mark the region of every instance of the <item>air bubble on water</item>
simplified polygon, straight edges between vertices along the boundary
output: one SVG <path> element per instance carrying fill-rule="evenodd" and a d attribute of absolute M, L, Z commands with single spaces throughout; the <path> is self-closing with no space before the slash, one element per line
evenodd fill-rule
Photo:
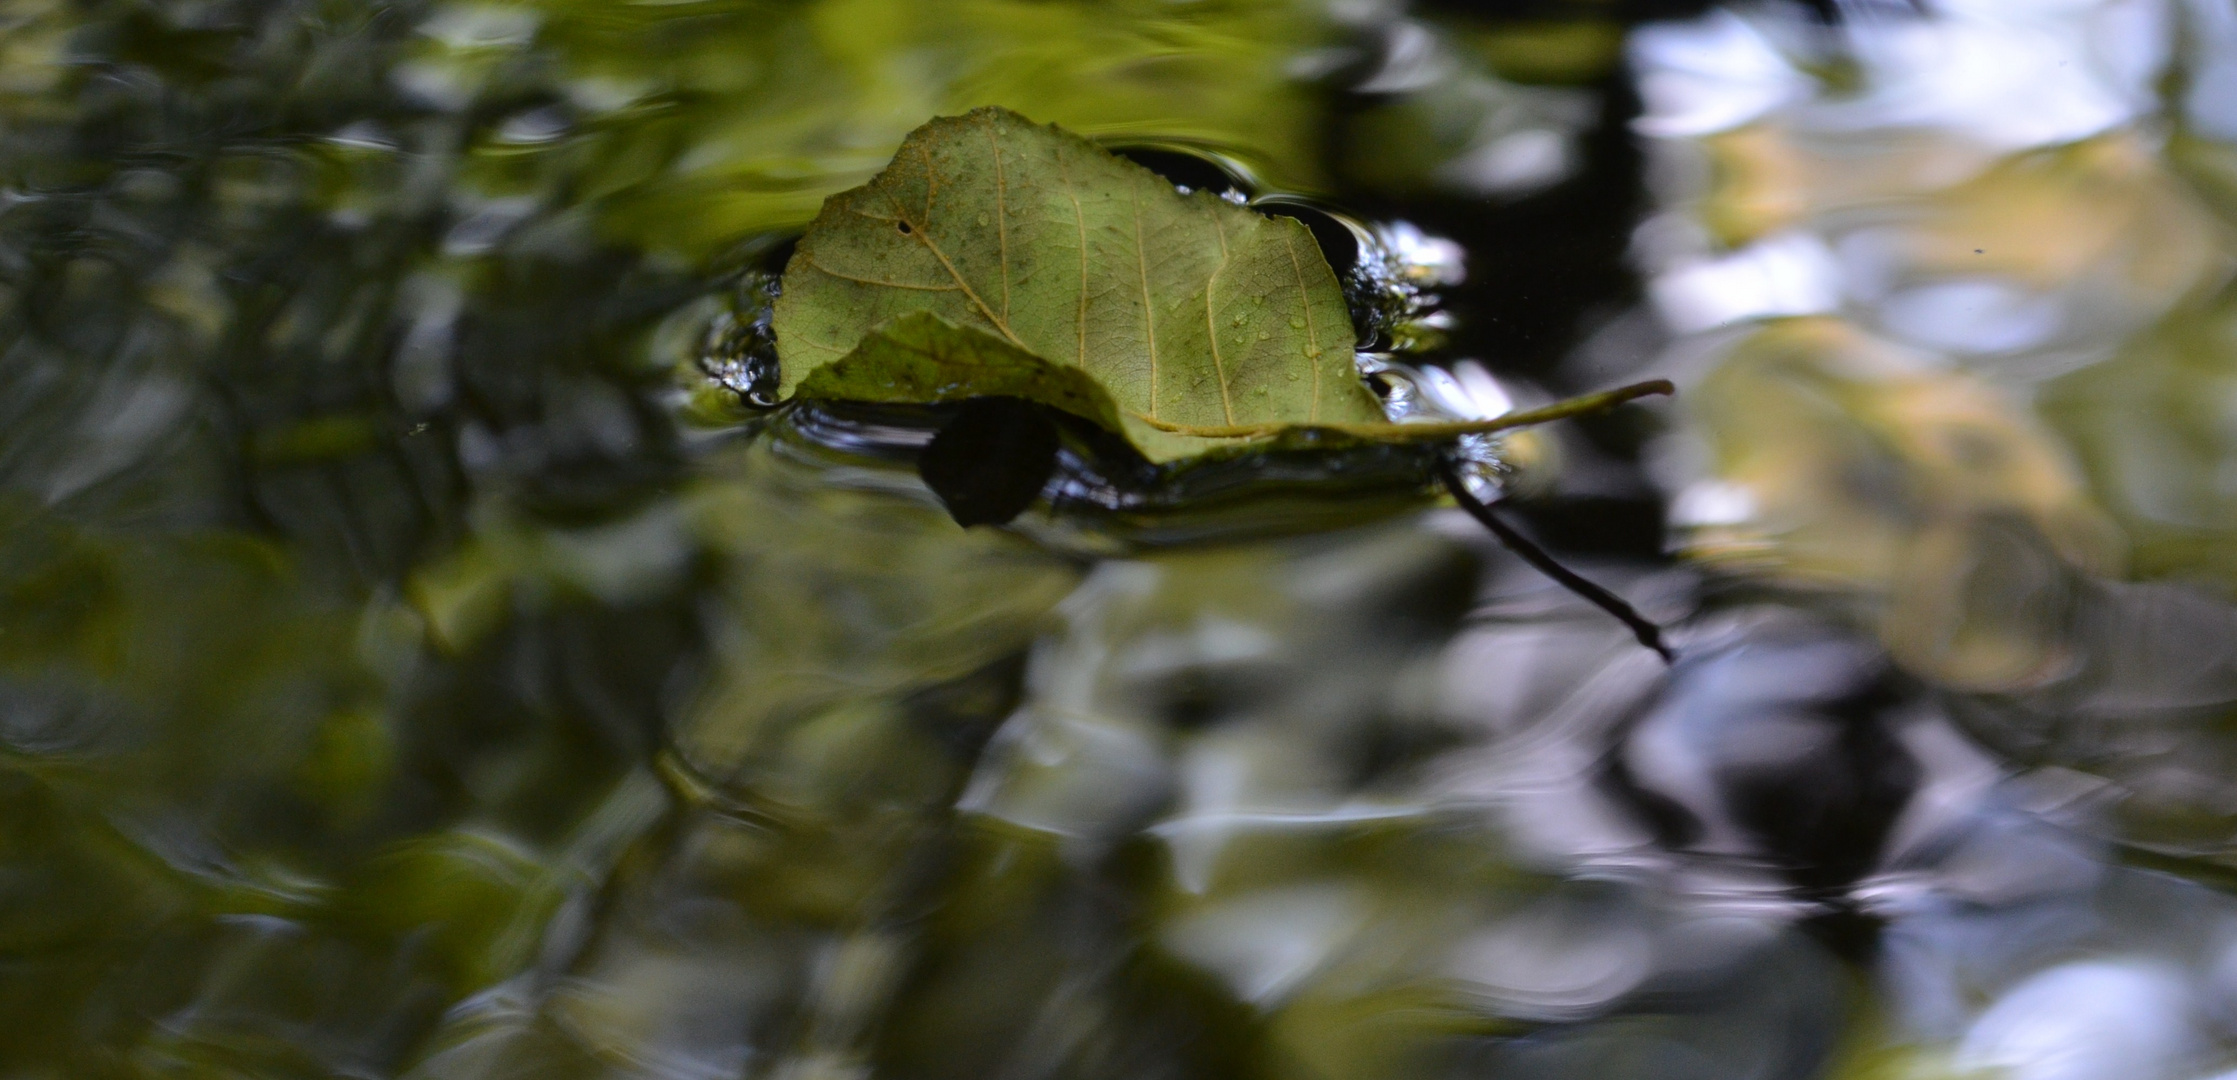
<path fill-rule="evenodd" d="M 1489 503 L 1503 497 L 1516 472 L 1514 466 L 1503 457 L 1504 439 L 1500 433 L 1465 435 L 1456 440 L 1452 456 L 1456 470 L 1470 493 L 1480 500 Z"/>
<path fill-rule="evenodd" d="M 1367 345 L 1395 352 L 1423 352 L 1440 344 L 1451 323 L 1450 315 L 1438 309 L 1442 299 L 1430 289 L 1461 283 L 1465 278 L 1465 250 L 1453 241 L 1425 233 L 1410 222 L 1401 220 L 1367 226 L 1358 260 L 1342 282 L 1359 341 Z"/>
<path fill-rule="evenodd" d="M 1395 423 L 1489 419 L 1514 409 L 1514 401 L 1479 362 L 1463 359 L 1446 368 L 1409 364 L 1382 352 L 1355 352 L 1355 365 L 1364 380 L 1377 389 L 1386 418 Z M 1500 497 L 1517 472 L 1504 455 L 1506 433 L 1462 435 L 1455 442 L 1453 456 L 1459 473 L 1473 494 L 1488 501 Z"/>
<path fill-rule="evenodd" d="M 573 125 L 563 109 L 547 106 L 516 114 L 504 121 L 499 127 L 494 137 L 496 142 L 513 145 L 531 145 L 554 141 L 564 136 Z"/>
<path fill-rule="evenodd" d="M 744 404 L 763 409 L 778 404 L 777 387 L 779 372 L 773 327 L 774 304 L 780 292 L 780 279 L 776 274 L 757 270 L 743 275 L 702 334 L 697 366 L 708 378 L 733 393 Z"/>

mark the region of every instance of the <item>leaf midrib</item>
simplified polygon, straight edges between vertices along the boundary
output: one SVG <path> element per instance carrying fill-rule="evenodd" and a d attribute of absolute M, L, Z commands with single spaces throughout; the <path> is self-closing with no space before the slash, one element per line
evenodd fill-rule
<path fill-rule="evenodd" d="M 1224 418 L 1229 425 L 1235 422 L 1228 380 L 1218 342 L 1218 331 L 1213 304 L 1213 297 L 1220 275 L 1229 265 L 1229 252 L 1223 225 L 1216 214 L 1211 216 L 1221 251 L 1220 262 L 1207 278 L 1205 289 L 1205 314 L 1208 345 L 1210 349 L 1216 377 L 1220 387 Z"/>
<path fill-rule="evenodd" d="M 1147 278 L 1146 253 L 1140 218 L 1139 190 L 1129 187 L 1130 201 L 1137 252 L 1138 275 L 1143 305 L 1143 319 L 1150 366 L 1149 393 L 1149 418 L 1157 418 L 1160 363 L 1155 328 L 1155 312 Z"/>
<path fill-rule="evenodd" d="M 932 238 L 931 223 L 938 181 L 928 150 L 921 144 L 916 147 L 925 171 L 926 189 L 922 223 L 909 221 L 901 204 L 889 195 L 887 200 L 897 216 L 895 220 L 911 226 L 909 233 L 937 258 L 950 277 L 985 318 L 1012 344 L 1029 352 L 1030 348 L 1011 330 L 1005 317 L 998 316 L 956 268 L 948 256 Z M 1008 261 L 1006 246 L 1001 254 L 1006 294 Z"/>

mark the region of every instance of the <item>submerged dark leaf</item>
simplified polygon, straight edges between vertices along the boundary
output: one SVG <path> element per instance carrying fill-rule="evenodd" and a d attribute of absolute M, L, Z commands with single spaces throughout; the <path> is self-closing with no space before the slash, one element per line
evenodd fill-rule
<path fill-rule="evenodd" d="M 917 465 L 921 476 L 960 526 L 1001 525 L 1015 518 L 1038 495 L 1054 470 L 1059 443 L 1058 428 L 1040 405 L 1016 397 L 985 397 L 968 400 L 927 446 Z"/>

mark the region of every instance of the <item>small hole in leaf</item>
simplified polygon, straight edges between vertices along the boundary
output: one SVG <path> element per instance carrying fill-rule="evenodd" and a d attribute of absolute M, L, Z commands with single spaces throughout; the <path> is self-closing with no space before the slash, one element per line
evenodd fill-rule
<path fill-rule="evenodd" d="M 913 233 L 912 225 L 905 221 L 901 221 L 897 223 L 898 231 L 905 236 Z"/>

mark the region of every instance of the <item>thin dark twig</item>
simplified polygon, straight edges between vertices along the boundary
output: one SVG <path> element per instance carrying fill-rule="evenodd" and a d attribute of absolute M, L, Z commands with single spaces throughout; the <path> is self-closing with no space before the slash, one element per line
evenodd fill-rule
<path fill-rule="evenodd" d="M 1439 464 L 1439 475 L 1445 486 L 1462 508 L 1495 535 L 1502 544 L 1544 574 L 1625 624 L 1643 646 L 1655 652 L 1667 664 L 1674 663 L 1677 654 L 1663 641 L 1660 627 L 1643 616 L 1624 599 L 1562 565 L 1543 549 L 1500 518 L 1492 508 L 1469 491 L 1454 462 L 1448 458 Z"/>

